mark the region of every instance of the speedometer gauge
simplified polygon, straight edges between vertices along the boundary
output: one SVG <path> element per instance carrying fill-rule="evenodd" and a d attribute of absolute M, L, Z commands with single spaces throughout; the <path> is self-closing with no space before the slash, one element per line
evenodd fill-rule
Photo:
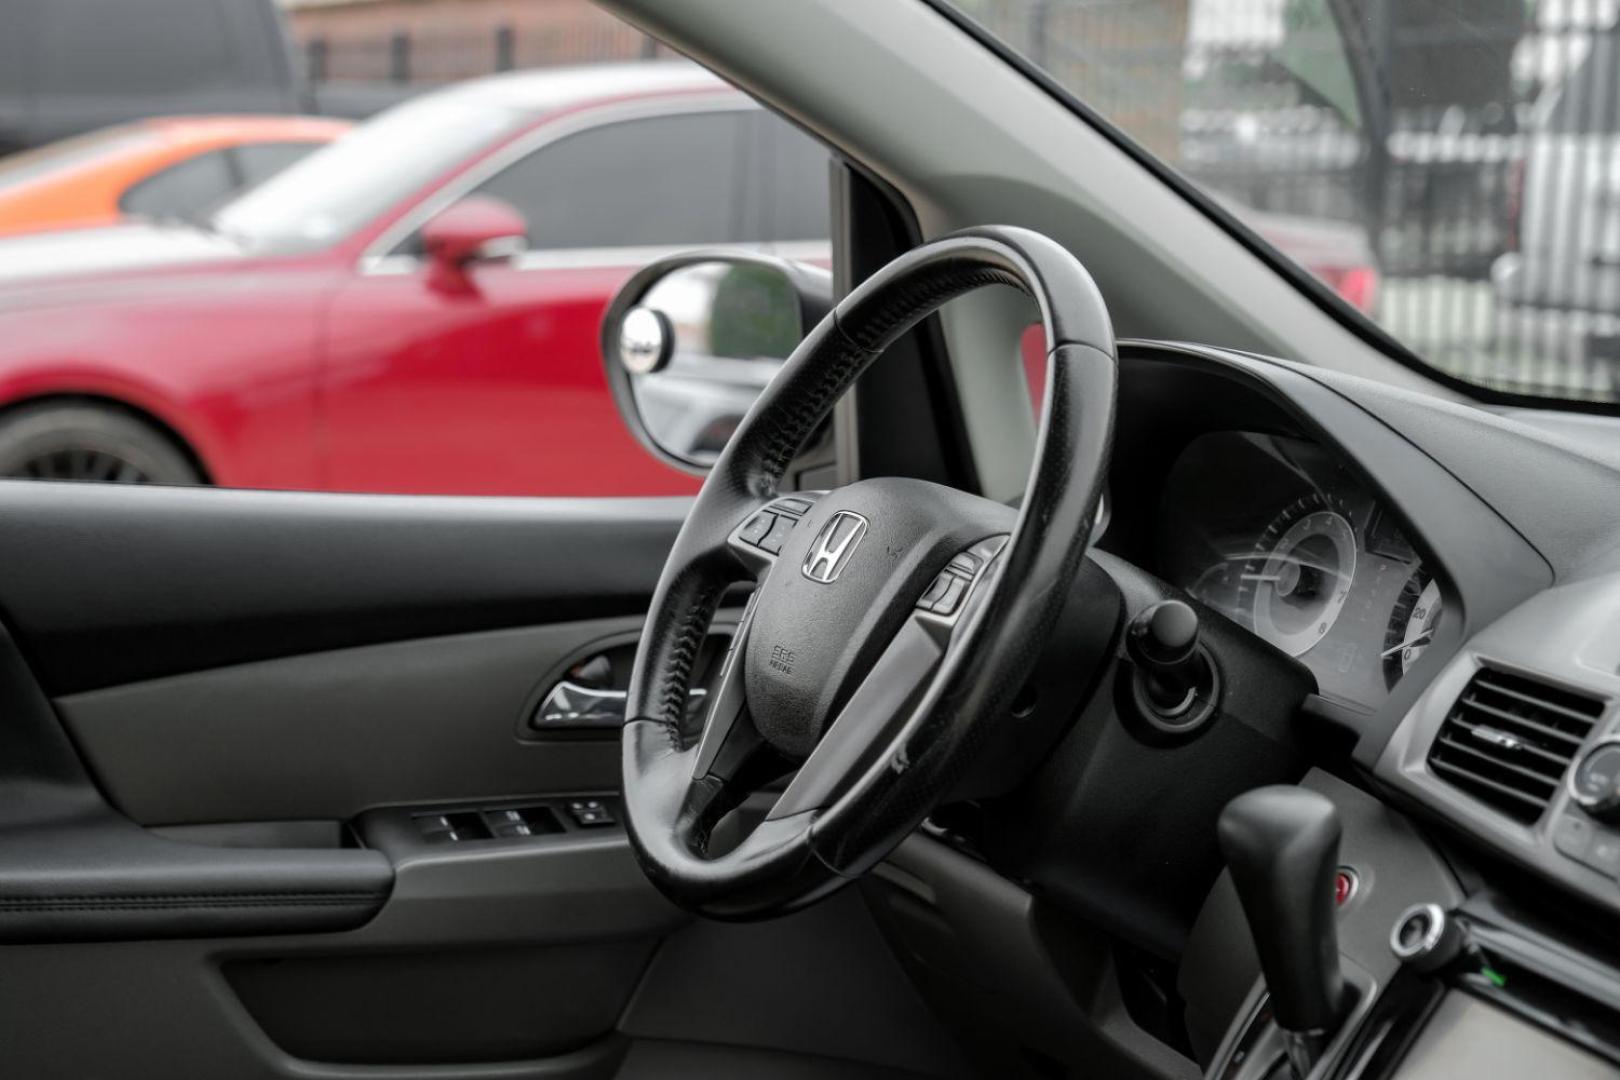
<path fill-rule="evenodd" d="M 1386 684 L 1391 687 L 1417 662 L 1431 641 L 1441 612 L 1442 600 L 1437 582 L 1421 568 L 1414 571 L 1403 587 L 1392 612 L 1386 632 L 1382 657 Z"/>
<path fill-rule="evenodd" d="M 1254 628 L 1259 635 L 1294 657 L 1304 654 L 1326 636 L 1345 605 L 1356 570 L 1357 544 L 1349 519 L 1337 503 L 1321 493 L 1310 494 L 1289 505 L 1263 532 L 1241 574 L 1243 591 L 1249 596 Z"/>

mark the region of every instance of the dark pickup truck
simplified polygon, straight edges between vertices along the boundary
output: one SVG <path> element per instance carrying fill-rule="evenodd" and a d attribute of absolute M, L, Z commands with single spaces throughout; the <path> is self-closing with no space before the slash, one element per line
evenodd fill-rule
<path fill-rule="evenodd" d="M 147 116 L 206 113 L 322 113 L 359 118 L 395 102 L 410 92 L 405 86 L 343 86 L 311 87 L 276 0 L 3 0 L 0 33 L 0 153 L 27 148 L 102 127 Z"/>

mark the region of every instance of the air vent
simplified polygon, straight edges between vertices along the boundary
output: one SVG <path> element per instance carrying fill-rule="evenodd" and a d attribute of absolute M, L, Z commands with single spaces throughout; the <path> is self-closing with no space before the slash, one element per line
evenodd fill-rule
<path fill-rule="evenodd" d="M 1473 677 L 1444 722 L 1429 753 L 1428 766 L 1438 776 L 1522 823 L 1536 822 L 1555 794 L 1569 765 L 1605 707 L 1603 702 L 1515 675 L 1484 668 Z"/>

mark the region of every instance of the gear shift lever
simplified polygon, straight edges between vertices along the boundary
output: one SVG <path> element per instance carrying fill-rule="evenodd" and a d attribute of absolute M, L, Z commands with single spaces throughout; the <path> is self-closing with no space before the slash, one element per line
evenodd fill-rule
<path fill-rule="evenodd" d="M 1304 1078 L 1322 1053 L 1349 1006 L 1349 992 L 1340 968 L 1334 907 L 1334 886 L 1341 827 L 1334 805 L 1322 795 L 1294 786 L 1271 786 L 1252 790 L 1229 802 L 1218 822 L 1218 837 L 1251 930 L 1270 997 L 1272 1013 L 1283 1035 L 1295 1073 Z"/>

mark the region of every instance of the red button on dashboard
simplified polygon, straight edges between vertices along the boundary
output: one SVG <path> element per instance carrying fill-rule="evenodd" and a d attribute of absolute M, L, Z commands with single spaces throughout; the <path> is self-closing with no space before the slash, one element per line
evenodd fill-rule
<path fill-rule="evenodd" d="M 1337 872 L 1335 878 L 1335 906 L 1342 906 L 1354 896 L 1358 886 L 1358 878 L 1354 871 L 1347 868 L 1340 868 Z"/>

